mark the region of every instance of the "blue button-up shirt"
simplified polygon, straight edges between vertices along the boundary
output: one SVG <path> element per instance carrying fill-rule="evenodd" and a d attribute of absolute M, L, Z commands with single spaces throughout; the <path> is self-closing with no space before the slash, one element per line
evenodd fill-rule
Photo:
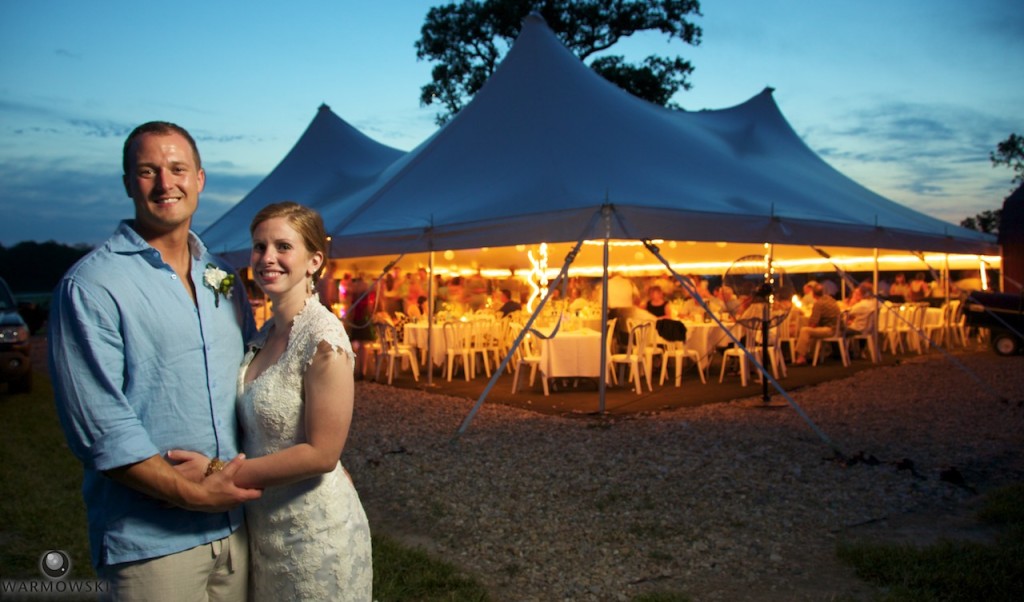
<path fill-rule="evenodd" d="M 135 463 L 172 449 L 196 450 L 210 457 L 230 459 L 240 450 L 235 410 L 237 378 L 246 340 L 254 330 L 252 314 L 244 290 L 237 280 L 230 299 L 217 298 L 202 278 L 209 262 L 230 273 L 234 272 L 208 252 L 196 236 L 190 233 L 191 271 L 197 298 L 195 303 L 173 269 L 124 221 L 111 238 L 72 267 L 55 290 L 50 316 L 50 366 L 58 412 L 72 451 L 84 464 L 83 494 L 87 507 L 93 564 L 100 566 L 162 556 L 225 537 L 241 524 L 242 508 L 226 513 L 204 513 L 175 508 L 105 477 L 104 471 Z"/>

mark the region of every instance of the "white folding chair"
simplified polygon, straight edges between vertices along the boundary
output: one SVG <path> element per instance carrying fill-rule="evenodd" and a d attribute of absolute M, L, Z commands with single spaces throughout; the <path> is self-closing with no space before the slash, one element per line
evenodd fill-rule
<path fill-rule="evenodd" d="M 447 380 L 451 383 L 457 360 L 461 359 L 465 380 L 469 382 L 473 368 L 473 359 L 467 338 L 467 323 L 459 321 L 450 321 L 444 323 L 442 330 L 445 338 L 447 366 Z"/>
<path fill-rule="evenodd" d="M 816 339 L 812 365 L 817 365 L 821 348 L 824 343 L 833 343 L 838 346 L 844 367 L 849 367 L 850 363 L 846 333 L 846 328 L 848 316 L 848 312 L 844 311 L 838 316 L 833 336 Z"/>
<path fill-rule="evenodd" d="M 881 360 L 881 355 L 877 345 L 876 327 L 878 323 L 878 311 L 876 310 L 869 315 L 864 332 L 857 334 L 851 334 L 847 335 L 848 344 L 852 344 L 855 341 L 865 341 L 868 347 L 870 357 L 873 363 L 879 363 Z"/>
<path fill-rule="evenodd" d="M 674 387 L 681 387 L 681 381 L 683 360 L 688 359 L 692 361 L 696 367 L 702 383 L 706 384 L 706 377 L 704 369 L 702 365 L 700 353 L 694 349 L 688 349 L 683 341 L 675 341 L 665 348 L 659 384 L 663 386 L 666 379 L 668 363 L 670 359 L 674 360 Z"/>
<path fill-rule="evenodd" d="M 646 347 L 650 332 L 653 328 L 653 322 L 639 322 L 632 325 L 629 331 L 629 342 L 625 353 L 610 355 L 610 361 L 613 366 L 624 366 L 628 365 L 630 369 L 628 381 L 634 383 L 637 394 L 641 394 L 643 390 L 642 379 L 645 375 L 646 361 Z M 649 389 L 653 390 L 651 384 L 650 375 L 646 374 Z"/>
<path fill-rule="evenodd" d="M 719 382 L 723 382 L 728 363 L 731 358 L 735 358 L 738 362 L 741 379 L 741 386 L 747 386 L 748 373 L 747 354 L 741 347 L 733 347 L 723 350 L 722 366 L 721 366 Z M 761 341 L 763 334 L 760 326 L 756 323 L 749 325 L 743 323 L 743 334 L 742 341 L 747 350 L 760 361 L 763 356 L 763 351 L 761 347 Z M 781 349 L 778 344 L 776 327 L 769 330 L 768 355 L 768 361 L 775 379 L 779 379 L 780 363 L 784 372 L 785 370 L 784 361 L 781 357 Z M 758 373 L 758 381 L 762 379 L 763 375 Z"/>
<path fill-rule="evenodd" d="M 418 382 L 419 376 L 418 364 L 412 346 L 398 342 L 396 327 L 390 323 L 378 322 L 376 326 L 381 349 L 377 357 L 375 379 L 379 381 L 380 377 L 380 369 L 383 362 L 387 361 L 387 384 L 392 384 L 395 371 L 395 360 L 400 360 L 402 366 L 408 363 L 416 381 Z"/>
<path fill-rule="evenodd" d="M 521 343 L 518 351 L 520 355 L 513 372 L 512 394 L 516 393 L 518 389 L 520 378 L 520 372 L 525 364 L 530 367 L 529 384 L 532 388 L 541 360 L 541 355 L 538 348 L 535 335 L 529 333 L 524 338 Z M 545 396 L 549 396 L 548 378 L 543 374 L 541 374 L 543 392 Z"/>

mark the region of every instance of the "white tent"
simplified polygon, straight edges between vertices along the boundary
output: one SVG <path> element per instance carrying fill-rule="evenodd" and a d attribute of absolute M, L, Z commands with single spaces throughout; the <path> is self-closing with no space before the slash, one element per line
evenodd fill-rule
<path fill-rule="evenodd" d="M 506 58 L 473 100 L 442 129 L 380 173 L 375 183 L 320 208 L 332 237 L 332 257 L 355 257 L 444 249 L 488 249 L 510 245 L 577 241 L 590 218 L 606 204 L 614 217 L 585 236 L 603 239 L 606 225 L 611 238 L 720 243 L 735 243 L 815 245 L 980 254 L 997 254 L 994 238 L 935 219 L 877 195 L 830 167 L 803 143 L 780 113 L 769 88 L 743 104 L 724 110 L 689 112 L 669 110 L 633 97 L 597 75 L 563 46 L 539 16 L 531 14 Z M 736 259 L 742 253 L 729 249 L 716 251 L 720 260 Z"/>
<path fill-rule="evenodd" d="M 361 133 L 336 115 L 326 104 L 319 106 L 317 114 L 300 138 L 278 166 L 235 206 L 222 216 L 202 233 L 203 240 L 213 252 L 223 254 L 239 266 L 247 264 L 250 245 L 249 224 L 257 212 L 268 204 L 289 200 L 322 210 L 329 204 L 338 203 L 346 194 L 367 184 L 388 165 L 402 155 L 403 151 L 378 143 Z"/>

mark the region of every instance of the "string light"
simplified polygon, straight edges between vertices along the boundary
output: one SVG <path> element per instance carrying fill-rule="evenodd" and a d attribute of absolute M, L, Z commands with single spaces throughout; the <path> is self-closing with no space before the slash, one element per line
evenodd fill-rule
<path fill-rule="evenodd" d="M 538 258 L 535 258 L 532 250 L 527 251 L 527 255 L 530 262 L 531 266 L 527 279 L 532 291 L 531 295 L 527 301 L 526 310 L 532 313 L 534 307 L 534 303 L 539 297 L 547 295 L 548 289 L 547 264 L 548 258 L 547 247 L 547 243 L 541 243 L 539 249 Z"/>

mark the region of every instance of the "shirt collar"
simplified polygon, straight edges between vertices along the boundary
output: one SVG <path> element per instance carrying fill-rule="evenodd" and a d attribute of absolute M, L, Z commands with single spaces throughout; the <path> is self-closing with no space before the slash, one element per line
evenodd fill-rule
<path fill-rule="evenodd" d="M 116 253 L 127 254 L 140 253 L 160 259 L 160 254 L 133 229 L 134 220 L 125 220 L 120 222 L 113 236 L 109 239 L 108 244 L 111 251 Z M 191 256 L 195 261 L 205 254 L 207 250 L 203 242 L 194 232 L 190 230 L 188 243 Z"/>

